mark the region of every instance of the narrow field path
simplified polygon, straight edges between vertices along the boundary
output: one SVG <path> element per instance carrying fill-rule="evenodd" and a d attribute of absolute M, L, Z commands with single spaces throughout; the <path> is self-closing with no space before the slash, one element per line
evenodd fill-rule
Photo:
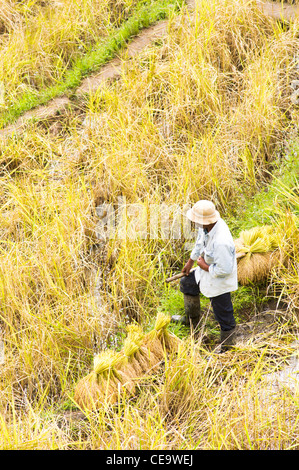
<path fill-rule="evenodd" d="M 0 130 L 0 138 L 4 139 L 14 134 L 18 134 L 22 133 L 27 123 L 31 120 L 47 120 L 61 114 L 73 105 L 72 100 L 66 96 L 61 96 L 50 101 L 45 105 L 41 105 L 25 113 L 12 124 Z M 83 80 L 81 84 L 76 90 L 75 95 L 78 98 L 90 92 L 95 92 L 102 83 L 109 79 L 115 79 L 120 76 L 123 64 L 123 60 L 117 57 L 99 69 L 97 73 L 90 76 Z M 129 60 L 138 54 L 154 41 L 158 39 L 162 39 L 167 34 L 168 20 L 165 20 L 145 29 L 128 44 L 126 51 L 126 55 Z M 258 3 L 263 12 L 274 19 L 289 21 L 299 17 L 299 5 L 295 5 L 276 3 L 260 0 Z M 191 11 L 199 0 L 187 0 L 186 4 Z"/>
<path fill-rule="evenodd" d="M 120 76 L 123 63 L 122 59 L 116 58 L 111 61 L 102 67 L 100 71 L 84 79 L 82 83 L 76 92 L 77 96 L 96 90 L 100 85 L 100 84 L 108 79 L 114 79 Z M 167 33 L 168 21 L 165 20 L 143 30 L 141 34 L 134 38 L 132 42 L 127 45 L 126 54 L 129 59 L 134 57 L 141 52 L 149 45 L 156 40 L 165 37 Z M 194 5 L 194 0 L 189 0 L 187 3 Z"/>

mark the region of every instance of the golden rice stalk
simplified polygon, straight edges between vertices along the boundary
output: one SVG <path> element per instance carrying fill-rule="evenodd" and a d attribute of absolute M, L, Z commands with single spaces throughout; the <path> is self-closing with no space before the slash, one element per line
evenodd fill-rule
<path fill-rule="evenodd" d="M 238 258 L 238 279 L 241 284 L 244 285 L 254 282 L 265 280 L 274 266 L 277 265 L 280 259 L 280 254 L 275 252 L 279 245 L 278 239 L 278 235 L 274 227 L 267 225 L 259 227 L 254 227 L 249 230 L 242 231 L 239 238 L 235 241 L 236 253 L 245 255 Z"/>
<path fill-rule="evenodd" d="M 99 395 L 98 387 L 95 375 L 93 372 L 86 376 L 81 379 L 76 386 L 74 395 L 74 399 L 79 406 L 79 407 L 83 408 L 88 407 L 86 408 L 91 408 L 96 407 L 100 398 Z"/>
<path fill-rule="evenodd" d="M 173 352 L 177 352 L 179 347 L 182 342 L 178 337 L 169 332 L 167 328 L 169 324 L 171 319 L 169 315 L 164 314 L 160 311 L 157 317 L 155 328 L 156 330 L 161 331 L 160 341 L 161 341 L 165 350 L 169 353 Z"/>
<path fill-rule="evenodd" d="M 142 346 L 136 353 L 134 357 L 135 364 L 136 363 L 137 363 L 139 367 L 141 372 L 139 376 L 140 377 L 141 377 L 151 372 L 151 370 L 150 372 L 151 366 L 149 358 L 149 351 L 147 347 L 146 346 Z"/>
<path fill-rule="evenodd" d="M 142 345 L 140 352 L 144 355 L 148 364 L 148 372 L 154 372 L 160 367 L 161 363 L 165 358 L 165 349 L 159 340 L 154 340 L 154 341 L 147 345 Z"/>
<path fill-rule="evenodd" d="M 147 334 L 144 340 L 145 343 L 149 345 L 150 350 L 153 351 L 158 350 L 162 346 L 166 352 L 176 352 L 181 341 L 180 339 L 170 333 L 167 329 L 170 322 L 170 316 L 162 312 L 158 312 L 157 317 L 155 324 L 154 329 Z"/>
<path fill-rule="evenodd" d="M 75 390 L 74 399 L 81 408 L 95 409 L 101 405 L 102 406 L 116 403 L 120 395 L 126 391 L 133 394 L 135 390 L 135 385 L 132 380 L 132 377 L 128 374 L 127 369 L 125 371 L 108 368 L 105 362 L 109 355 L 104 354 L 102 358 L 98 360 L 102 367 L 101 374 L 99 366 L 97 369 L 97 373 L 94 371 L 81 379 L 78 383 Z"/>
<path fill-rule="evenodd" d="M 82 378 L 78 383 L 75 390 L 74 399 L 78 405 L 82 408 L 95 409 L 104 404 L 112 404 L 116 402 L 118 397 L 118 392 L 116 387 L 111 384 L 109 375 L 105 381 L 103 378 L 99 382 L 95 373 L 93 372 Z"/>
<path fill-rule="evenodd" d="M 178 337 L 166 330 L 163 337 L 164 346 L 167 352 L 171 353 L 173 352 L 178 353 L 179 349 L 182 344 L 182 339 L 181 341 Z"/>
<path fill-rule="evenodd" d="M 273 227 L 267 225 L 265 226 L 257 227 L 253 227 L 252 229 L 241 231 L 239 238 L 235 242 L 237 252 L 248 253 L 252 254 L 255 253 L 266 253 L 270 251 L 274 251 L 278 246 L 278 236 L 275 231 Z"/>
<path fill-rule="evenodd" d="M 141 365 L 136 357 L 141 346 L 144 338 L 144 333 L 139 325 L 133 324 L 135 325 L 129 325 L 127 328 L 128 335 L 124 342 L 122 353 L 125 359 L 124 367 L 122 369 L 123 373 L 128 373 L 129 376 L 136 378 L 141 376 L 143 372 L 142 366 Z"/>
<path fill-rule="evenodd" d="M 158 312 L 154 328 L 154 330 L 159 331 L 168 327 L 169 324 L 171 319 L 170 319 L 169 315 L 165 314 L 162 312 Z"/>
<path fill-rule="evenodd" d="M 127 358 L 127 363 L 122 370 L 126 371 L 128 367 L 135 372 L 135 378 L 140 377 L 151 370 L 155 365 L 159 364 L 164 353 L 162 346 L 157 336 L 158 333 L 156 329 L 152 330 L 151 335 L 144 335 L 140 327 L 136 325 L 130 325 L 128 328 L 128 336 L 124 343 L 123 352 Z M 166 324 L 165 322 L 157 326 L 162 328 Z M 152 341 L 148 341 L 150 337 Z"/>
<path fill-rule="evenodd" d="M 267 279 L 273 267 L 277 266 L 281 260 L 280 252 L 276 251 L 275 252 L 261 253 L 253 253 L 255 254 L 248 253 L 242 258 L 238 262 L 238 280 L 242 286 L 247 284 L 261 281 Z"/>
<path fill-rule="evenodd" d="M 96 375 L 102 375 L 106 374 L 110 372 L 121 364 L 122 359 L 123 361 L 123 356 L 120 354 L 110 350 L 107 350 L 96 356 L 95 355 L 94 362 L 94 371 Z"/>
<path fill-rule="evenodd" d="M 129 357 L 133 355 L 137 352 L 141 345 L 144 337 L 144 334 L 140 326 L 133 324 L 135 325 L 129 325 L 127 328 L 128 335 L 124 343 L 123 349 L 122 351 L 124 356 Z"/>
<path fill-rule="evenodd" d="M 135 393 L 136 385 L 136 379 L 134 371 L 134 369 L 130 368 L 131 367 L 127 365 L 124 370 L 119 370 L 117 371 L 117 375 L 119 378 L 120 383 L 122 384 L 122 390 L 125 390 L 131 395 Z"/>

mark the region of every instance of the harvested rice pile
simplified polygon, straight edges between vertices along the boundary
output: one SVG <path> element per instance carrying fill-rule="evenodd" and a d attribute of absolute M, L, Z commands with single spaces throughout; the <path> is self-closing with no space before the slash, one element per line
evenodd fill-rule
<path fill-rule="evenodd" d="M 168 353 L 177 351 L 180 343 L 179 339 L 168 331 L 167 328 L 170 322 L 170 317 L 162 313 L 158 313 L 154 329 L 145 335 L 139 325 L 131 325 L 127 327 L 128 334 L 121 352 L 116 352 L 111 350 L 105 351 L 96 356 L 94 360 L 94 368 L 92 372 L 78 382 L 75 391 L 74 399 L 81 408 L 95 409 L 106 404 L 114 404 L 118 402 L 119 397 L 126 394 L 133 395 L 136 389 L 137 380 L 143 376 L 156 372 L 165 357 L 165 353 Z"/>
<path fill-rule="evenodd" d="M 263 226 L 261 227 L 255 227 L 249 230 L 241 231 L 239 238 L 235 242 L 238 261 L 238 279 L 241 285 L 245 285 L 254 282 L 261 281 L 267 278 L 273 267 L 278 265 L 281 261 L 281 254 L 278 248 L 278 237 L 273 226 Z"/>

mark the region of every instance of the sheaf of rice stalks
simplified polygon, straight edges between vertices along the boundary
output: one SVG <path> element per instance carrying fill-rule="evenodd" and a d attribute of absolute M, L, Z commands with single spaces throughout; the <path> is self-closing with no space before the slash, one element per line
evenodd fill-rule
<path fill-rule="evenodd" d="M 177 351 L 180 341 L 177 337 L 171 334 L 167 329 L 170 322 L 170 317 L 159 311 L 155 324 L 154 329 L 145 335 L 139 325 L 129 325 L 127 329 L 128 334 L 121 351 L 117 352 L 109 350 L 101 353 L 96 356 L 94 360 L 94 368 L 92 372 L 78 382 L 75 392 L 74 398 L 80 407 L 85 408 L 97 408 L 106 404 L 112 404 L 117 402 L 119 397 L 125 393 L 134 394 L 136 387 L 136 383 L 139 378 L 157 371 L 167 352 Z"/>
<path fill-rule="evenodd" d="M 252 254 L 255 253 L 265 253 L 270 251 L 274 251 L 278 246 L 278 239 L 274 228 L 271 226 L 266 225 L 266 226 L 257 227 L 253 227 L 252 229 L 242 231 L 238 240 L 237 241 L 237 248 L 239 252 L 248 253 Z"/>
<path fill-rule="evenodd" d="M 281 256 L 278 250 L 279 244 L 278 237 L 274 227 L 266 225 L 268 226 L 255 227 L 241 232 L 239 238 L 235 242 L 237 254 L 241 254 L 241 256 L 238 260 L 238 280 L 243 285 L 264 280 L 268 277 L 273 267 L 277 265 L 281 260 Z"/>

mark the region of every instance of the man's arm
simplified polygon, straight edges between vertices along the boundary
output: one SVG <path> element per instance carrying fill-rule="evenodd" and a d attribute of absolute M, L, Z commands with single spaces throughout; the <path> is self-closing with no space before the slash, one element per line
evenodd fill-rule
<path fill-rule="evenodd" d="M 209 271 L 210 265 L 209 265 L 205 262 L 204 258 L 200 256 L 197 261 L 197 265 L 202 269 L 206 271 Z"/>
<path fill-rule="evenodd" d="M 185 265 L 182 270 L 182 273 L 184 273 L 188 276 L 194 264 L 194 260 L 190 258 L 189 259 Z"/>

